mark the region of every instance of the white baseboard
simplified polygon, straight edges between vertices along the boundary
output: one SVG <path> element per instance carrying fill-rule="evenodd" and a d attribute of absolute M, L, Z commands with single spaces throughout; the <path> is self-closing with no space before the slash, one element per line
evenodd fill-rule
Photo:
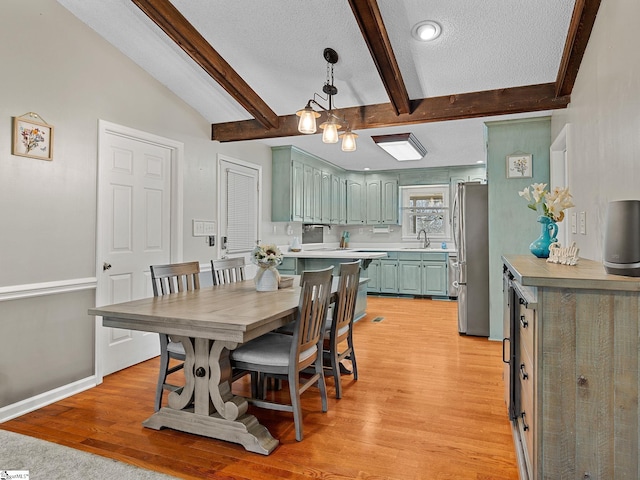
<path fill-rule="evenodd" d="M 91 376 L 66 385 L 62 386 L 16 403 L 0 408 L 0 423 L 10 420 L 58 401 L 96 386 L 96 376 Z"/>

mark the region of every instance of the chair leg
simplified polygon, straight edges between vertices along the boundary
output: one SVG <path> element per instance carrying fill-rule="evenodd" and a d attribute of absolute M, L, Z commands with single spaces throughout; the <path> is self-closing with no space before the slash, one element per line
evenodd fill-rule
<path fill-rule="evenodd" d="M 292 409 L 294 418 L 294 423 L 296 434 L 296 441 L 302 441 L 303 437 L 302 412 L 300 399 L 299 384 L 299 379 L 297 377 L 298 373 L 294 373 L 294 375 L 289 374 L 288 379 Z"/>
<path fill-rule="evenodd" d="M 357 364 L 356 359 L 355 351 L 353 345 L 352 339 L 350 337 L 348 340 L 348 347 L 350 350 L 349 358 L 350 358 L 352 365 L 352 371 L 354 380 L 358 380 Z"/>
<path fill-rule="evenodd" d="M 163 393 L 164 389 L 164 385 L 166 381 L 169 364 L 169 356 L 167 351 L 163 350 L 160 357 L 160 366 L 158 380 L 156 389 L 155 404 L 155 411 L 159 411 L 161 407 Z"/>
<path fill-rule="evenodd" d="M 340 364 L 338 358 L 338 351 L 330 351 L 330 357 L 331 369 L 334 380 L 335 387 L 336 393 L 336 398 L 340 399 L 342 395 L 341 377 Z"/>
<path fill-rule="evenodd" d="M 316 362 L 316 367 L 315 369 L 319 376 L 318 383 L 318 387 L 320 391 L 322 404 L 322 411 L 327 413 L 328 407 L 328 400 L 327 391 L 324 374 L 324 369 L 322 361 L 322 355 L 318 355 L 318 358 Z"/>

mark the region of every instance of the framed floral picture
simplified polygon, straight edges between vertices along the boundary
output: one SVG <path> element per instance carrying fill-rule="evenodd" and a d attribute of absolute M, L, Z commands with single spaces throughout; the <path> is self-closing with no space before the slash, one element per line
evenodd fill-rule
<path fill-rule="evenodd" d="M 514 154 L 506 156 L 506 174 L 507 178 L 528 178 L 532 177 L 532 154 Z"/>
<path fill-rule="evenodd" d="M 13 117 L 13 139 L 12 154 L 16 155 L 45 160 L 52 160 L 53 136 L 53 126 L 43 123 L 35 121 L 29 118 L 19 117 Z"/>

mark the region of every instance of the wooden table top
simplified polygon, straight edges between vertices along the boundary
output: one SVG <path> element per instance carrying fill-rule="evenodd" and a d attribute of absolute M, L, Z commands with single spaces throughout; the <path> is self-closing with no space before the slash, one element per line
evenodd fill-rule
<path fill-rule="evenodd" d="M 532 255 L 505 255 L 501 258 L 514 274 L 517 281 L 526 286 L 609 290 L 618 290 L 634 292 L 640 291 L 640 277 L 632 277 L 607 274 L 602 263 L 580 258 L 578 264 L 573 266 L 550 263 L 543 259 L 537 258 Z"/>
<path fill-rule="evenodd" d="M 88 309 L 90 315 L 102 316 L 104 326 L 219 340 L 226 340 L 241 343 L 250 340 L 290 322 L 298 307 L 300 292 L 299 280 L 294 279 L 293 286 L 271 292 L 257 292 L 252 279 L 241 282 L 155 297 Z"/>

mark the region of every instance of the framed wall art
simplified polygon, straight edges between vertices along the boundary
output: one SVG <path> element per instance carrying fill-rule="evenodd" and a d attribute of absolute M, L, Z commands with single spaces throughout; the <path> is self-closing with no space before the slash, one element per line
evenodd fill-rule
<path fill-rule="evenodd" d="M 48 124 L 37 114 L 32 111 L 19 117 L 13 117 L 13 137 L 12 154 L 27 157 L 45 160 L 52 160 L 53 156 L 53 139 L 54 127 Z"/>
<path fill-rule="evenodd" d="M 527 178 L 532 177 L 532 154 L 525 154 L 519 153 L 506 156 L 506 174 L 507 178 Z"/>

